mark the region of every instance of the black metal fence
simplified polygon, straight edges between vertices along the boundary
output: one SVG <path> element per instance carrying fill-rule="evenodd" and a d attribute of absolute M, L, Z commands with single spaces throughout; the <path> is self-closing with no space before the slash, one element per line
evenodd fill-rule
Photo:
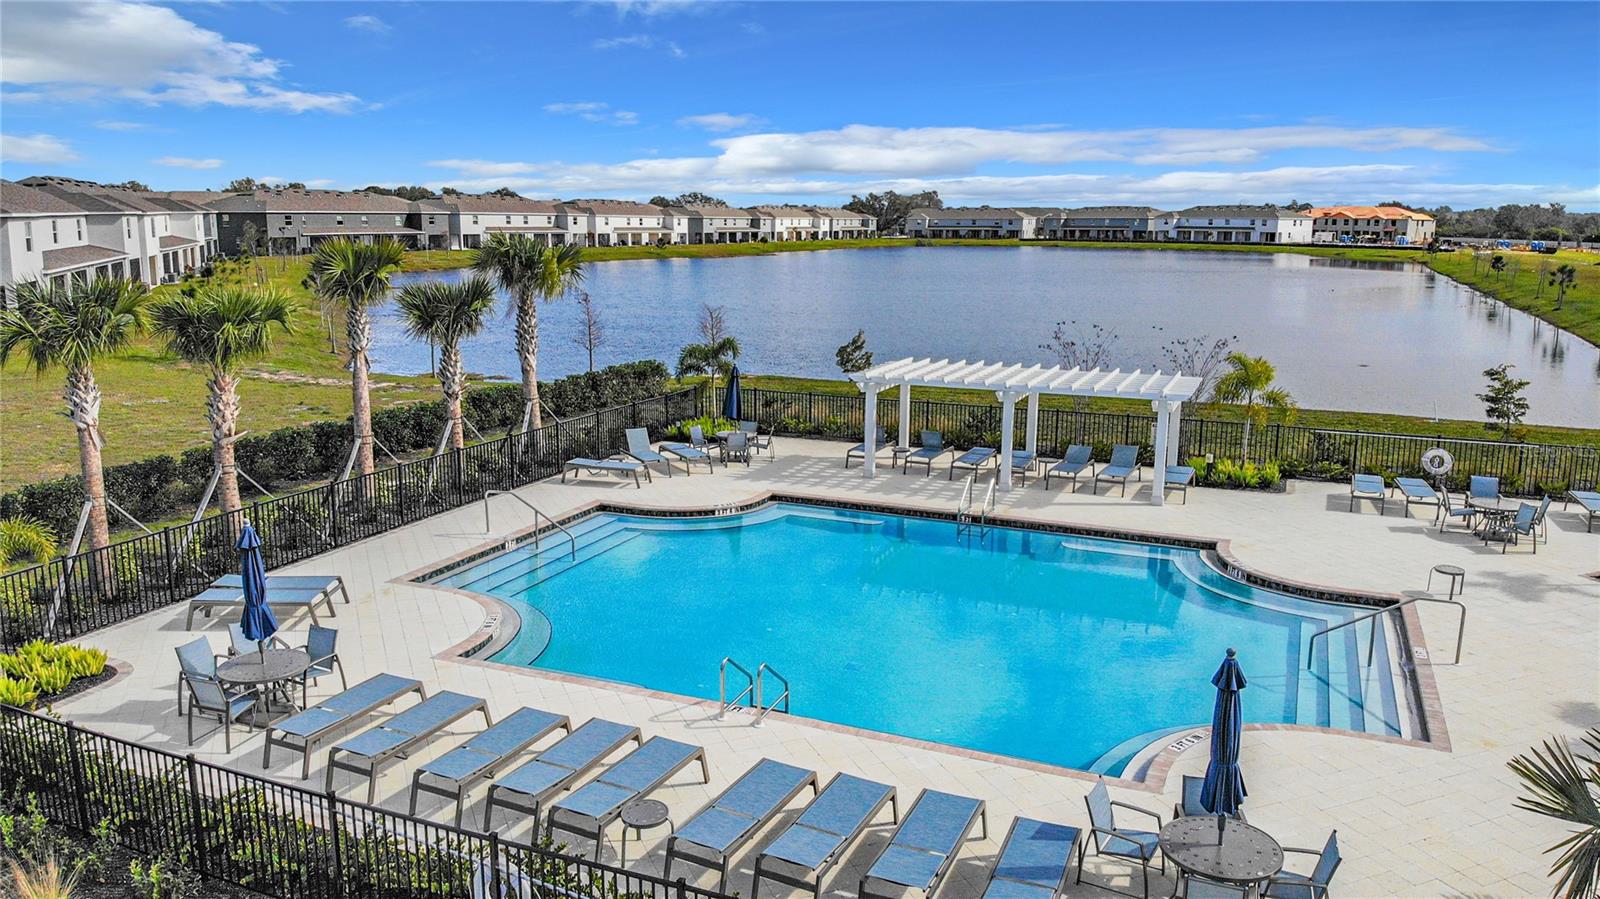
<path fill-rule="evenodd" d="M 196 595 L 221 574 L 237 568 L 236 538 L 241 520 L 247 520 L 261 533 L 267 568 L 276 568 L 400 527 L 482 498 L 485 491 L 512 489 L 559 473 L 562 461 L 579 456 L 605 455 L 625 445 L 622 432 L 629 427 L 659 428 L 697 414 L 701 404 L 696 390 L 683 391 L 574 416 L 562 422 L 380 470 L 372 474 L 255 502 L 231 516 L 218 514 L 33 567 L 0 577 L 0 646 L 13 646 L 35 637 L 67 639 Z"/>
<path fill-rule="evenodd" d="M 1421 475 L 1420 457 L 1429 447 L 1443 447 L 1455 457 L 1455 465 L 1446 482 L 1459 490 L 1471 474 L 1500 477 L 1503 491 L 1510 494 L 1559 494 L 1570 488 L 1592 488 L 1600 479 L 1600 446 L 1507 443 L 1454 438 L 1311 428 L 1273 423 L 1249 430 L 1249 455 L 1253 460 L 1277 463 L 1285 476 L 1340 481 L 1355 473 L 1374 473 L 1389 476 Z M 784 433 L 860 440 L 865 403 L 862 395 L 821 394 L 742 388 L 740 397 L 742 413 Z M 1069 444 L 1091 444 L 1100 460 L 1108 459 L 1112 444 L 1134 444 L 1143 447 L 1145 461 L 1149 463 L 1155 423 L 1154 414 L 1122 414 L 1046 408 L 1039 411 L 1038 438 L 1042 454 L 1060 455 Z M 999 445 L 1000 406 L 918 400 L 913 396 L 908 424 L 914 434 L 922 429 L 942 431 L 948 446 Z M 1247 431 L 1244 422 L 1185 417 L 1179 433 L 1180 459 L 1213 454 L 1218 458 L 1243 458 Z M 880 397 L 877 418 L 892 434 L 899 430 L 898 398 Z M 718 387 L 712 408 L 721 409 L 725 391 Z M 1023 415 L 1016 420 L 1018 444 L 1022 443 Z"/>
<path fill-rule="evenodd" d="M 287 899 L 410 899 L 414 897 L 477 899 L 628 899 L 725 899 L 722 894 L 601 864 L 543 847 L 449 826 L 316 792 L 125 741 L 31 712 L 0 705 L 0 786 L 36 797 L 41 813 L 58 825 L 85 835 L 104 822 L 124 847 L 145 857 L 168 856 L 208 877 Z"/>

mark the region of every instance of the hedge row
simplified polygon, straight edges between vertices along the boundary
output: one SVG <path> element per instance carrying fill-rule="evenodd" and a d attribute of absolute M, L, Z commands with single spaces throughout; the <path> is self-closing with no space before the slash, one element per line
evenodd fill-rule
<path fill-rule="evenodd" d="M 330 477 L 341 471 L 350 450 L 351 427 L 349 418 L 282 428 L 268 433 L 246 435 L 234 445 L 239 468 L 267 489 Z M 212 471 L 211 448 L 207 446 L 106 468 L 106 488 L 111 499 L 142 521 L 157 520 L 193 507 L 203 493 Z M 561 417 L 663 395 L 669 372 L 661 362 L 644 359 L 541 384 L 541 396 L 549 413 Z M 81 476 L 74 475 L 24 486 L 0 496 L 0 518 L 26 514 L 43 520 L 64 540 L 73 532 L 84 496 Z M 412 403 L 373 412 L 375 438 L 396 455 L 431 449 L 443 429 L 443 403 L 437 400 Z M 485 437 L 506 433 L 520 424 L 523 408 L 520 384 L 481 385 L 469 389 L 464 401 L 464 415 Z M 241 482 L 241 489 L 250 494 L 249 482 Z"/>

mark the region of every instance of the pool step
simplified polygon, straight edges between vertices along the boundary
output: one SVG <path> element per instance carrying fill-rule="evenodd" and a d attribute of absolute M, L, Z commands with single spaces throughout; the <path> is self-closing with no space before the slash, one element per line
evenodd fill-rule
<path fill-rule="evenodd" d="M 563 554 L 547 558 L 536 568 L 499 585 L 494 588 L 495 595 L 512 595 L 523 594 L 547 580 L 642 536 L 641 532 L 627 528 L 621 527 L 589 542 L 580 544 L 575 555 Z"/>
<path fill-rule="evenodd" d="M 596 516 L 579 522 L 569 529 L 575 540 L 571 541 L 560 531 L 542 535 L 539 544 L 527 543 L 442 581 L 441 585 L 488 593 L 497 583 L 532 569 L 554 556 L 564 556 L 571 553 L 574 541 L 579 548 L 592 539 L 596 539 L 621 527 L 617 521 L 607 516 Z"/>
<path fill-rule="evenodd" d="M 620 525 L 613 523 L 607 526 L 595 528 L 577 536 L 575 544 L 564 539 L 557 541 L 549 541 L 537 552 L 526 554 L 511 564 L 497 568 L 491 575 L 475 580 L 468 589 L 486 593 L 500 594 L 508 590 L 514 590 L 525 583 L 528 576 L 555 562 L 583 552 L 585 548 L 626 530 Z"/>

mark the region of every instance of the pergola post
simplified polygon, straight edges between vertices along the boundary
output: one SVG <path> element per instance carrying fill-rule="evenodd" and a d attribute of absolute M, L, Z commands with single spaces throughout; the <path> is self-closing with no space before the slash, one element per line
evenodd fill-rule
<path fill-rule="evenodd" d="M 1001 417 L 1001 442 L 998 475 L 998 485 L 1000 490 L 1009 490 L 1012 484 L 1014 440 L 1015 396 L 1011 393 L 1002 391 L 997 394 L 1002 404 Z"/>
<path fill-rule="evenodd" d="M 1182 402 L 1175 402 L 1170 404 L 1169 411 L 1169 422 L 1170 434 L 1168 439 L 1167 458 L 1167 465 L 1172 466 L 1180 464 L 1179 459 L 1182 418 Z"/>
<path fill-rule="evenodd" d="M 1027 404 L 1025 441 L 1026 439 L 1026 450 L 1031 454 L 1037 454 L 1037 442 L 1039 418 L 1039 394 L 1031 391 L 1028 395 Z"/>
<path fill-rule="evenodd" d="M 1154 438 L 1153 468 L 1151 504 L 1157 506 L 1164 505 L 1166 477 L 1166 461 L 1169 449 L 1168 430 L 1170 415 L 1169 404 L 1164 400 L 1157 400 L 1153 403 L 1156 413 L 1156 424 Z"/>
<path fill-rule="evenodd" d="M 870 478 L 875 476 L 877 413 L 877 399 L 880 386 L 877 382 L 868 382 L 863 385 L 865 396 L 865 406 L 863 420 L 863 468 L 864 476 Z"/>
<path fill-rule="evenodd" d="M 897 445 L 902 449 L 909 449 L 909 443 L 911 406 L 910 385 L 902 382 L 899 386 L 898 438 Z"/>

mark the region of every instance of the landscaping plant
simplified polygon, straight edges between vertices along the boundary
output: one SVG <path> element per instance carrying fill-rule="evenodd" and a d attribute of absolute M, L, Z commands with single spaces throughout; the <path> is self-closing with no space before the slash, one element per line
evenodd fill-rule
<path fill-rule="evenodd" d="M 30 564 L 47 561 L 55 556 L 57 549 L 56 535 L 49 525 L 37 518 L 26 515 L 18 515 L 0 520 L 0 573 L 25 561 Z"/>
<path fill-rule="evenodd" d="M 549 247 L 524 234 L 493 233 L 475 255 L 473 269 L 492 276 L 510 295 L 515 316 L 515 342 L 521 373 L 526 427 L 542 428 L 542 413 L 537 375 L 538 333 L 538 305 L 540 301 L 553 301 L 579 286 L 585 274 L 583 258 L 579 248 L 572 245 Z"/>
<path fill-rule="evenodd" d="M 1214 398 L 1220 402 L 1243 404 L 1245 410 L 1241 457 L 1247 463 L 1250 458 L 1250 439 L 1252 427 L 1265 427 L 1274 411 L 1281 413 L 1284 423 L 1293 423 L 1297 409 L 1294 399 L 1286 389 L 1273 386 L 1276 374 L 1274 366 L 1263 357 L 1255 357 L 1236 352 L 1228 355 L 1225 360 L 1230 369 L 1218 378 L 1214 390 Z"/>
<path fill-rule="evenodd" d="M 1552 895 L 1569 899 L 1592 899 L 1600 894 L 1600 728 L 1593 728 L 1577 741 L 1584 751 L 1578 752 L 1566 741 L 1546 740 L 1542 747 L 1511 759 L 1508 766 L 1523 783 L 1525 792 L 1517 801 L 1518 808 L 1575 825 L 1575 829 L 1564 839 L 1548 849 L 1546 853 L 1559 853 L 1549 873 L 1557 879 Z"/>
<path fill-rule="evenodd" d="M 1488 380 L 1486 391 L 1476 395 L 1485 405 L 1485 412 L 1489 428 L 1499 432 L 1506 441 L 1518 440 L 1523 436 L 1522 421 L 1530 407 L 1530 402 L 1521 394 L 1532 383 L 1528 380 L 1514 378 L 1509 374 L 1510 364 L 1502 364 L 1485 370 L 1483 374 Z"/>
<path fill-rule="evenodd" d="M 461 449 L 465 444 L 462 404 L 466 381 L 466 372 L 462 362 L 460 344 L 465 339 L 479 333 L 498 299 L 494 286 L 487 277 L 476 275 L 456 283 L 433 281 L 408 285 L 399 292 L 396 302 L 409 334 L 414 338 L 428 340 L 439 347 L 438 378 L 440 382 L 449 435 L 446 448 Z"/>

